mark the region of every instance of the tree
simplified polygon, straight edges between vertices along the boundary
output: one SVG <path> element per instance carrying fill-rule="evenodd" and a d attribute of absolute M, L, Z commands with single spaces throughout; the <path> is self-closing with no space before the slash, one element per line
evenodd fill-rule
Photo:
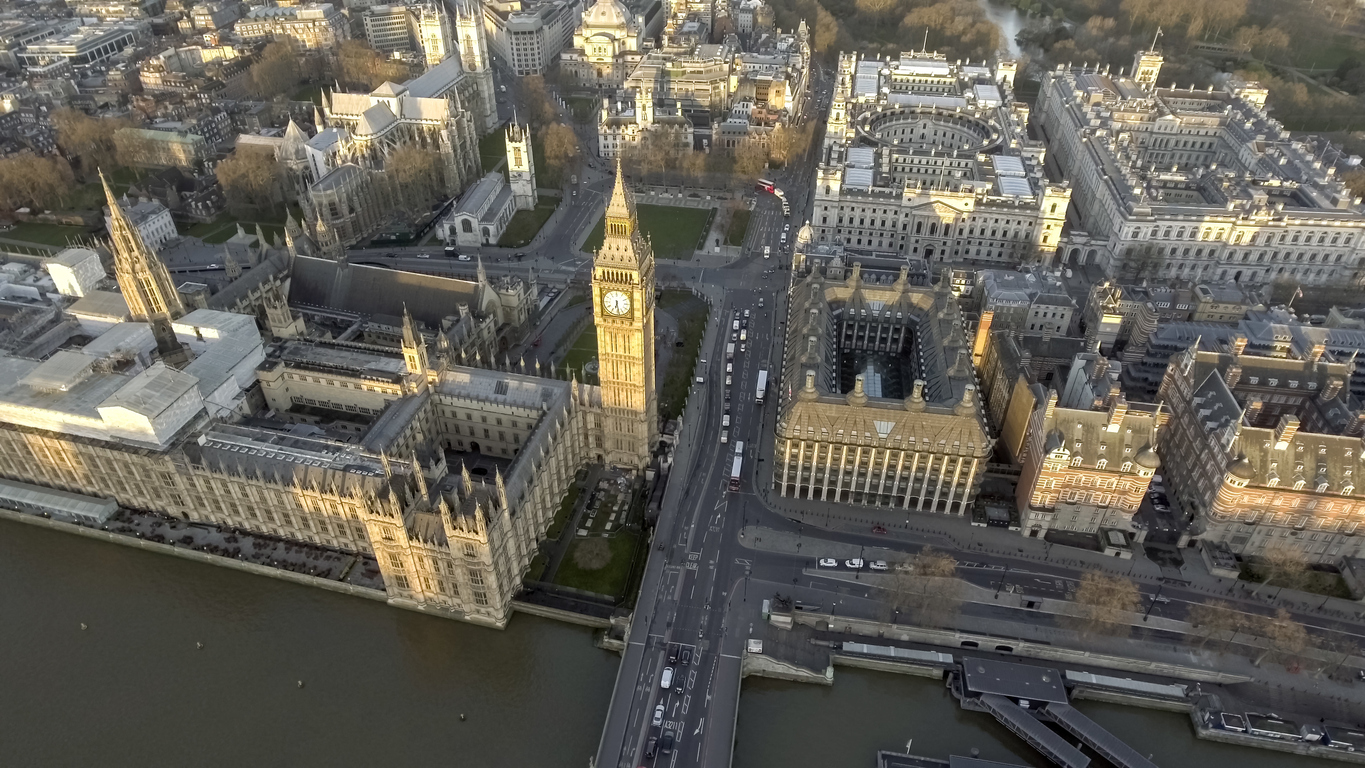
<path fill-rule="evenodd" d="M 1224 649 L 1230 642 L 1234 634 L 1247 628 L 1251 619 L 1248 615 L 1239 610 L 1230 602 L 1216 599 L 1209 599 L 1202 603 L 1191 605 L 1186 618 L 1196 631 L 1196 635 L 1200 638 L 1199 647 L 1203 647 L 1208 640 L 1215 639 L 1228 635 L 1224 640 Z"/>
<path fill-rule="evenodd" d="M 1083 575 L 1074 597 L 1075 606 L 1079 609 L 1077 616 L 1060 617 L 1063 623 L 1083 632 L 1114 635 L 1126 635 L 1130 630 L 1132 616 L 1137 612 L 1140 604 L 1139 592 L 1133 583 L 1120 577 L 1107 575 L 1094 571 L 1088 571 Z"/>
<path fill-rule="evenodd" d="M 350 39 L 343 42 L 340 47 L 337 59 L 340 80 L 346 84 L 370 90 L 388 81 L 399 82 L 407 80 L 411 74 L 407 65 L 398 60 L 386 58 L 362 41 Z"/>
<path fill-rule="evenodd" d="M 1307 563 L 1300 550 L 1282 546 L 1265 550 L 1261 564 L 1265 574 L 1265 579 L 1254 591 L 1253 596 L 1273 581 L 1278 581 L 1281 588 L 1295 588 L 1301 584 L 1307 571 Z"/>
<path fill-rule="evenodd" d="M 385 163 L 385 172 L 401 202 L 399 208 L 409 211 L 418 216 L 430 209 L 432 203 L 442 196 L 444 185 L 440 156 L 436 151 L 413 144 L 404 144 L 391 152 Z"/>
<path fill-rule="evenodd" d="M 0 159 L 0 209 L 13 210 L 24 207 L 39 208 L 50 208 L 61 204 L 62 199 L 74 185 L 74 175 L 68 163 L 59 157 L 41 157 L 30 154 L 24 154 Z"/>
<path fill-rule="evenodd" d="M 534 128 L 541 128 L 557 121 L 557 112 L 543 77 L 538 75 L 522 77 L 521 86 L 522 90 L 520 103 L 527 111 L 525 117 Z"/>
<path fill-rule="evenodd" d="M 917 624 L 924 626 L 944 626 L 961 606 L 961 583 L 956 577 L 956 560 L 946 553 L 927 547 L 915 559 L 913 563 L 900 566 L 890 575 L 886 608 L 892 621 L 901 612 L 914 614 Z"/>
<path fill-rule="evenodd" d="M 78 162 L 82 175 L 88 179 L 93 177 L 98 169 L 111 170 L 117 166 L 117 149 L 113 135 L 120 129 L 132 126 L 132 122 L 124 118 L 107 118 L 95 119 L 76 109 L 64 108 L 52 112 L 51 120 L 56 130 L 58 146 L 67 158 Z"/>
<path fill-rule="evenodd" d="M 232 212 L 239 216 L 260 213 L 282 199 L 282 169 L 272 153 L 268 151 L 240 148 L 216 166 L 215 173 Z"/>
<path fill-rule="evenodd" d="M 251 66 L 250 75 L 254 92 L 259 98 L 270 99 L 280 94 L 291 93 L 297 88 L 300 77 L 300 60 L 292 45 L 285 41 L 275 41 L 266 46 L 257 62 Z"/>
<path fill-rule="evenodd" d="M 1280 607 L 1274 616 L 1260 616 L 1258 632 L 1267 642 L 1267 647 L 1260 657 L 1254 663 L 1258 665 L 1268 657 L 1273 656 L 1285 666 L 1295 663 L 1296 658 L 1311 644 L 1311 639 L 1302 624 L 1298 623 L 1286 609 Z"/>
<path fill-rule="evenodd" d="M 548 173 L 546 174 L 547 186 L 559 186 L 567 174 L 571 173 L 576 169 L 580 156 L 577 136 L 571 128 L 561 123 L 554 123 L 543 128 L 540 133 L 544 164 Z"/>
<path fill-rule="evenodd" d="M 692 181 L 698 181 L 706 174 L 706 165 L 707 157 L 704 153 L 698 152 L 690 152 L 683 155 L 679 164 L 679 170 L 686 178 Z"/>
<path fill-rule="evenodd" d="M 1355 196 L 1365 196 L 1365 169 L 1360 168 L 1356 168 L 1342 175 L 1341 180 L 1352 192 Z"/>
<path fill-rule="evenodd" d="M 580 569 L 590 571 L 600 570 L 610 563 L 612 556 L 609 543 L 606 538 L 596 537 L 583 540 L 574 547 L 573 561 Z"/>
<path fill-rule="evenodd" d="M 735 160 L 733 173 L 747 184 L 751 184 L 759 178 L 765 170 L 767 161 L 767 150 L 759 142 L 751 140 L 743 142 L 735 151 Z"/>
<path fill-rule="evenodd" d="M 834 46 L 841 30 L 839 22 L 818 1 L 815 5 L 815 20 L 812 32 L 812 45 L 816 53 L 823 54 L 834 54 Z"/>

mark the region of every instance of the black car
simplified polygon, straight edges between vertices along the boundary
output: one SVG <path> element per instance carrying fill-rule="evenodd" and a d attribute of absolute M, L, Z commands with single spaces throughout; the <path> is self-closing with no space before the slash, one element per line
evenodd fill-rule
<path fill-rule="evenodd" d="M 676 664 L 678 659 L 679 651 L 679 644 L 675 643 L 669 643 L 669 664 Z"/>
<path fill-rule="evenodd" d="M 645 753 L 646 758 L 654 758 L 657 750 L 658 738 L 651 736 L 647 742 Z"/>
<path fill-rule="evenodd" d="M 692 650 L 689 648 L 682 649 L 680 664 L 686 665 L 690 664 L 692 657 Z"/>
<path fill-rule="evenodd" d="M 673 749 L 675 738 L 673 732 L 669 731 L 665 732 L 659 744 L 659 751 L 663 754 L 670 754 Z"/>

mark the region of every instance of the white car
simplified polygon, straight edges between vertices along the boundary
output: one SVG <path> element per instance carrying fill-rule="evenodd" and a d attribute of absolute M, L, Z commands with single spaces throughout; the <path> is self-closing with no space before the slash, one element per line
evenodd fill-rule
<path fill-rule="evenodd" d="M 823 558 L 818 561 L 819 567 L 826 568 L 836 568 L 838 565 L 838 560 L 831 558 Z"/>
<path fill-rule="evenodd" d="M 665 705 L 661 703 L 656 706 L 653 714 L 652 725 L 656 726 L 660 726 L 663 720 L 665 709 Z"/>
<path fill-rule="evenodd" d="M 855 570 L 863 568 L 864 564 L 863 560 L 859 558 L 845 560 L 845 566 L 851 569 L 855 569 Z"/>
<path fill-rule="evenodd" d="M 661 688 L 666 690 L 671 687 L 674 676 L 674 671 L 672 667 L 667 667 L 662 671 L 661 682 Z"/>
<path fill-rule="evenodd" d="M 416 254 L 416 258 L 423 259 L 429 259 L 431 255 L 427 254 Z"/>
<path fill-rule="evenodd" d="M 456 260 L 460 261 L 467 262 L 471 260 L 468 254 L 459 254 Z"/>
<path fill-rule="evenodd" d="M 870 561 L 869 566 L 870 570 L 877 571 L 884 571 L 888 570 L 888 564 L 884 561 Z"/>

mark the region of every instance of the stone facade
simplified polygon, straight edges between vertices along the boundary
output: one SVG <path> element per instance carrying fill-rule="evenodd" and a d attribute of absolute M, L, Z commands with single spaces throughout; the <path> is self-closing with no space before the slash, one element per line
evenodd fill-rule
<path fill-rule="evenodd" d="M 1069 186 L 1046 183 L 1042 171 L 1044 148 L 1027 135 L 1028 108 L 1012 99 L 1014 62 L 999 62 L 993 67 L 949 62 L 939 54 L 906 54 L 891 63 L 846 52 L 841 56 L 824 141 L 824 153 L 816 171 L 813 225 L 816 242 L 842 245 L 850 254 L 881 254 L 943 262 L 1012 265 L 1032 258 L 1047 263 L 1057 248 L 1071 193 Z"/>
<path fill-rule="evenodd" d="M 1317 285 L 1354 281 L 1361 267 L 1365 210 L 1320 158 L 1320 150 L 1292 136 L 1265 111 L 1266 89 L 1232 78 L 1218 91 L 1156 87 L 1163 57 L 1152 51 L 1139 53 L 1130 78 L 1091 68 L 1060 68 L 1045 75 L 1038 102 L 1039 124 L 1054 161 L 1074 186 L 1078 223 L 1063 254 L 1069 264 L 1098 263 L 1112 276 L 1124 279 L 1156 278 L 1265 284 L 1281 278 Z"/>
<path fill-rule="evenodd" d="M 1338 563 L 1341 558 L 1365 556 L 1365 544 L 1357 533 L 1365 514 L 1365 495 L 1356 484 L 1365 448 L 1365 415 L 1345 389 L 1354 364 L 1317 345 L 1302 355 L 1269 357 L 1247 352 L 1244 337 L 1217 351 L 1187 350 L 1171 361 L 1158 396 L 1172 409 L 1171 425 L 1163 431 L 1160 447 L 1167 487 L 1192 521 L 1187 536 L 1205 543 L 1224 543 L 1240 556 L 1257 557 L 1272 549 L 1290 549 L 1310 563 Z"/>
<path fill-rule="evenodd" d="M 945 280 L 937 290 L 911 286 L 904 266 L 899 275 L 864 271 L 858 262 L 846 269 L 841 251 L 812 243 L 809 224 L 798 234 L 793 268 L 797 276 L 790 305 L 784 365 L 778 399 L 773 484 L 780 495 L 907 510 L 963 515 L 972 505 L 994 443 L 982 417 L 961 316 Z"/>

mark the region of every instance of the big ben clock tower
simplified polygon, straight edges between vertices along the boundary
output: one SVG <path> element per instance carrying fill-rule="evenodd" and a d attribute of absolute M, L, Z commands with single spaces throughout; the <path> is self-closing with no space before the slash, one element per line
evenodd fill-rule
<path fill-rule="evenodd" d="M 658 429 L 654 337 L 654 258 L 650 244 L 639 231 L 634 199 L 625 187 L 618 158 L 615 187 L 606 210 L 604 240 L 594 259 L 592 293 L 604 418 L 603 431 L 607 464 L 640 468 L 646 466 L 658 439 Z"/>

